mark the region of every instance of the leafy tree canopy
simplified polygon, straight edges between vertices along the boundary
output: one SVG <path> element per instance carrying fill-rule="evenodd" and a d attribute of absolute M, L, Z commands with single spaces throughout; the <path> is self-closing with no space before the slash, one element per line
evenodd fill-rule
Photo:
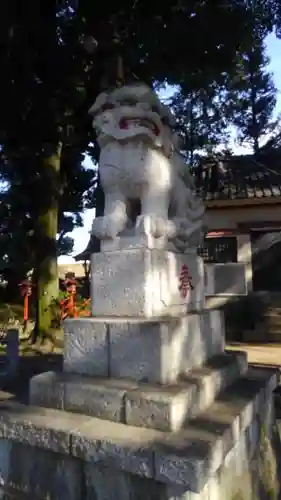
<path fill-rule="evenodd" d="M 250 144 L 254 152 L 258 154 L 261 144 L 261 140 L 276 126 L 272 121 L 273 114 L 276 104 L 276 98 L 277 90 L 274 84 L 272 75 L 268 71 L 267 67 L 269 62 L 266 52 L 264 40 L 254 33 L 252 47 L 240 55 L 237 61 L 237 67 L 235 75 L 230 78 L 228 99 L 231 106 L 232 106 L 233 122 L 237 129 L 239 139 L 242 144 Z"/>
<path fill-rule="evenodd" d="M 170 84 L 180 86 L 182 94 L 186 97 L 203 89 L 208 96 L 213 85 L 223 85 L 232 71 L 238 54 L 246 50 L 251 42 L 249 26 L 255 24 L 262 34 L 281 26 L 281 9 L 278 0 L 254 1 L 221 0 L 217 2 L 201 0 L 180 0 L 163 3 L 158 0 L 122 0 L 118 2 L 101 2 L 98 6 L 90 0 L 37 2 L 33 0 L 24 3 L 2 0 L 0 21 L 1 93 L 0 135 L 1 153 L 0 178 L 9 186 L 2 199 L 7 208 L 4 219 L 6 232 L 22 238 L 24 231 L 30 238 L 25 247 L 29 256 L 38 252 L 38 216 L 51 205 L 54 198 L 58 201 L 58 231 L 61 236 L 75 224 L 81 224 L 79 214 L 90 200 L 95 203 L 94 192 L 96 184 L 95 176 L 82 166 L 83 154 L 87 152 L 96 160 L 98 156 L 98 150 L 87 112 L 99 91 L 120 81 L 143 80 L 151 84 Z M 56 182 L 52 184 L 44 166 L 46 159 L 58 145 L 62 145 L 59 170 L 56 174 Z M 97 193 L 97 200 L 103 198 Z"/>

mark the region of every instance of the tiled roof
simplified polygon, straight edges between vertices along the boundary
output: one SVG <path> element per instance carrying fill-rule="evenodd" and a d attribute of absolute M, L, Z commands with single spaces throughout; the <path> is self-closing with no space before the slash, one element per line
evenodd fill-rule
<path fill-rule="evenodd" d="M 251 155 L 235 156 L 231 156 L 224 158 L 209 159 L 202 163 L 201 166 L 194 169 L 194 173 L 198 192 L 206 201 L 215 200 L 233 200 L 242 199 L 265 198 L 281 196 L 281 150 L 277 149 L 259 155 L 259 157 L 254 157 Z"/>

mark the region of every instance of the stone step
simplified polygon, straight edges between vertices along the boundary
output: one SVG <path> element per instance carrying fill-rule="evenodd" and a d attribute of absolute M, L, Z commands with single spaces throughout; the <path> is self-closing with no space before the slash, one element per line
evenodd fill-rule
<path fill-rule="evenodd" d="M 191 420 L 186 428 L 177 432 L 168 433 L 150 429 L 145 429 L 62 411 L 27 406 L 9 402 L 0 402 L 0 421 L 1 449 L 0 460 L 1 480 L 4 486 L 18 486 L 17 482 L 20 477 L 21 482 L 28 479 L 25 461 L 31 455 L 26 451 L 34 450 L 34 467 L 27 469 L 35 472 L 36 465 L 41 471 L 47 463 L 42 461 L 42 452 L 49 456 L 53 453 L 54 463 L 58 455 L 63 456 L 63 467 L 69 466 L 69 470 L 64 470 L 64 477 L 69 480 L 74 471 L 73 465 L 79 461 L 79 472 L 81 469 L 80 464 L 93 466 L 98 465 L 152 479 L 161 483 L 178 485 L 186 491 L 201 492 L 209 479 L 226 464 L 235 471 L 250 464 L 252 458 L 261 445 L 262 433 L 267 432 L 268 417 L 272 406 L 272 392 L 278 383 L 277 374 L 270 370 L 249 369 L 247 373 L 222 393 L 210 407 L 197 418 Z M 18 460 L 18 445 L 23 446 L 22 460 Z M 207 498 L 218 498 L 213 490 Z M 25 488 L 31 487 L 35 484 L 29 481 Z M 75 481 L 79 484 L 79 478 L 75 476 Z"/>
<path fill-rule="evenodd" d="M 263 321 L 264 322 L 268 325 L 276 325 L 280 327 L 281 327 L 281 316 L 279 315 L 270 314 L 269 316 L 268 314 L 264 316 Z"/>
<path fill-rule="evenodd" d="M 258 324 L 254 329 L 250 330 L 244 330 L 242 336 L 243 342 L 275 342 L 280 343 L 281 339 L 281 325 L 277 325 Z"/>
<path fill-rule="evenodd" d="M 274 307 L 270 307 L 266 309 L 264 313 L 266 315 L 281 316 L 281 308 Z"/>
<path fill-rule="evenodd" d="M 73 412 L 140 427 L 152 428 L 164 431 L 176 431 L 184 426 L 187 420 L 195 416 L 211 405 L 219 393 L 230 385 L 247 370 L 247 356 L 245 352 L 237 352 L 233 353 L 226 353 L 214 357 L 201 367 L 190 371 L 176 384 L 170 385 L 154 385 L 146 383 L 139 383 L 124 379 L 96 378 L 74 374 L 49 372 L 35 376 L 31 381 L 30 388 L 30 404 Z"/>
<path fill-rule="evenodd" d="M 281 334 L 281 325 L 279 326 L 271 326 L 264 329 L 265 337 L 270 335 L 271 336 L 280 336 Z"/>

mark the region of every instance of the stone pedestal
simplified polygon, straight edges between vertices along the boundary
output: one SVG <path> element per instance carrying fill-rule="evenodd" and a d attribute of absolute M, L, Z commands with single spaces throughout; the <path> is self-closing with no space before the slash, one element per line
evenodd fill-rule
<path fill-rule="evenodd" d="M 245 352 L 224 352 L 224 323 L 221 311 L 204 309 L 204 290 L 202 261 L 193 253 L 182 255 L 154 248 L 111 249 L 93 258 L 94 269 L 92 287 L 94 311 L 99 311 L 100 315 L 90 318 L 66 320 L 64 324 L 65 336 L 63 373 L 50 372 L 35 376 L 30 383 L 30 407 L 8 402 L 0 403 L 0 470 L 2 487 L 7 494 L 24 493 L 40 499 L 69 500 L 112 500 L 232 500 L 236 498 L 251 500 L 261 499 L 259 488 L 267 482 L 268 492 L 278 489 L 277 453 L 274 447 L 274 417 L 272 393 L 277 383 L 277 375 L 267 370 L 249 369 Z M 183 298 L 179 279 L 184 266 L 193 281 Z"/>
<path fill-rule="evenodd" d="M 92 272 L 91 283 L 92 311 L 95 316 L 139 317 L 150 318 L 173 316 L 177 317 L 184 315 L 189 311 L 201 310 L 204 306 L 204 271 L 203 260 L 193 252 L 182 254 L 159 249 L 142 248 L 129 248 L 101 253 L 93 254 L 91 261 L 91 268 Z"/>

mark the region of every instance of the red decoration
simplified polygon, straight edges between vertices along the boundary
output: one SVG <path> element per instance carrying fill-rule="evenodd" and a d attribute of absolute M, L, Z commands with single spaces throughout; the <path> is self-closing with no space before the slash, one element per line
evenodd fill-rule
<path fill-rule="evenodd" d="M 29 298 L 32 294 L 32 284 L 31 279 L 28 278 L 24 280 L 19 284 L 21 294 L 24 299 L 24 323 L 28 322 L 29 310 Z"/>
<path fill-rule="evenodd" d="M 185 298 L 187 297 L 189 291 L 194 289 L 194 287 L 192 283 L 192 278 L 189 273 L 188 266 L 184 264 L 181 269 L 180 277 L 179 279 L 180 283 L 179 286 L 179 290 L 181 294 L 182 297 Z"/>
<path fill-rule="evenodd" d="M 77 311 L 75 301 L 76 297 L 77 285 L 75 277 L 76 276 L 71 274 L 73 273 L 66 273 L 65 279 L 63 283 L 65 288 L 68 295 L 64 300 L 60 301 L 61 312 L 61 316 L 63 320 L 67 317 L 77 317 Z"/>
<path fill-rule="evenodd" d="M 77 298 L 77 282 L 75 278 L 75 273 L 66 273 L 64 282 L 63 282 L 65 289 L 67 293 L 67 297 L 60 301 L 61 319 L 63 320 L 68 317 L 72 317 L 76 318 L 79 316 L 90 316 L 90 312 L 86 310 L 86 309 L 90 302 L 90 299 L 84 300 L 79 309 L 76 302 Z"/>

